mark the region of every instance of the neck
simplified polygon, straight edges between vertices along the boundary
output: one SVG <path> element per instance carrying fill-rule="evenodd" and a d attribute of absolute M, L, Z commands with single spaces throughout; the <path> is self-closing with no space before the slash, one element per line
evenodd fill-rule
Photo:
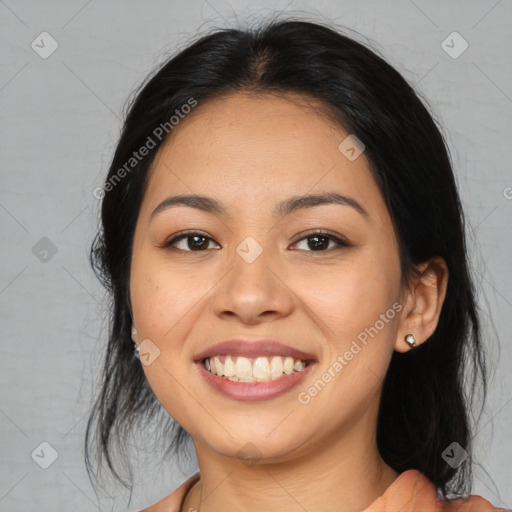
<path fill-rule="evenodd" d="M 227 510 L 250 512 L 268 512 L 268 510 L 322 512 L 326 510 L 336 510 L 340 512 L 361 512 L 382 495 L 399 475 L 383 461 L 377 449 L 374 431 L 363 426 L 370 423 L 362 418 L 360 422 L 355 423 L 349 431 L 309 448 L 306 453 L 285 462 L 271 463 L 260 463 L 249 466 L 236 459 L 220 456 L 206 445 L 194 439 L 200 472 L 200 480 L 187 495 L 182 511 L 195 510 L 199 512 L 219 512 Z"/>

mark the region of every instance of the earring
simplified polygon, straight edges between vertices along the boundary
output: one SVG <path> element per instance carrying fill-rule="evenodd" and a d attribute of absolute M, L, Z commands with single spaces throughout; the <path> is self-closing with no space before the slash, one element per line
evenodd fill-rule
<path fill-rule="evenodd" d="M 408 343 L 411 348 L 415 346 L 416 342 L 413 334 L 407 334 L 405 337 L 405 342 Z"/>
<path fill-rule="evenodd" d="M 133 324 L 132 325 L 131 332 L 131 336 L 135 346 L 134 352 L 134 356 L 138 358 L 140 361 L 140 350 L 138 346 L 137 337 L 137 330 Z"/>

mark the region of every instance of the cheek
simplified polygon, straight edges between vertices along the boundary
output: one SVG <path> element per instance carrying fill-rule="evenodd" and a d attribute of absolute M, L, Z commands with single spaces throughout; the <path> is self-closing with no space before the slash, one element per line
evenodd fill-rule
<path fill-rule="evenodd" d="M 162 340 L 171 328 L 184 318 L 189 310 L 199 301 L 202 295 L 201 291 L 193 277 L 172 269 L 162 261 L 148 255 L 142 252 L 134 255 L 132 262 L 130 281 L 130 294 L 135 322 L 137 323 L 138 330 L 148 337 Z"/>
<path fill-rule="evenodd" d="M 150 365 L 143 365 L 143 369 L 149 384 L 158 400 L 174 419 L 187 423 L 186 404 L 190 397 L 179 383 L 184 381 L 189 370 L 187 356 L 183 349 L 190 328 L 189 324 L 194 304 L 198 303 L 202 295 L 198 289 L 190 284 L 192 278 L 170 269 L 168 265 L 143 251 L 135 252 L 132 261 L 130 281 L 130 292 L 134 318 L 138 331 L 139 340 L 148 339 L 158 347 L 159 354 Z"/>
<path fill-rule="evenodd" d="M 399 274 L 398 262 L 391 259 L 387 260 L 369 251 L 360 251 L 357 256 L 346 260 L 343 265 L 338 266 L 327 272 L 320 268 L 313 274 L 309 273 L 305 277 L 301 286 L 303 290 L 302 295 L 324 325 L 327 338 L 342 345 L 357 335 L 366 328 L 372 326 L 392 305 L 396 299 L 398 292 Z"/>
<path fill-rule="evenodd" d="M 336 376 L 323 399 L 333 403 L 364 402 L 385 375 L 393 350 L 396 334 L 399 282 L 399 262 L 393 253 L 385 254 L 376 251 L 361 251 L 357 257 L 347 260 L 346 265 L 338 267 L 335 272 L 326 274 L 318 273 L 314 288 L 306 288 L 310 300 L 309 305 L 321 322 L 328 345 L 322 371 Z M 347 394 L 348 388 L 352 390 L 349 398 Z"/>

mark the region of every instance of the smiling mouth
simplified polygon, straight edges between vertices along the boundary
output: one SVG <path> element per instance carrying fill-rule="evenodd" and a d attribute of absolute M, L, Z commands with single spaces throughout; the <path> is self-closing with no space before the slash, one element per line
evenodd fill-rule
<path fill-rule="evenodd" d="M 308 361 L 278 355 L 270 357 L 263 356 L 251 358 L 241 356 L 219 355 L 203 359 L 202 362 L 207 371 L 214 375 L 233 382 L 245 382 L 249 383 L 260 382 L 267 382 L 288 377 L 304 370 L 309 365 Z"/>

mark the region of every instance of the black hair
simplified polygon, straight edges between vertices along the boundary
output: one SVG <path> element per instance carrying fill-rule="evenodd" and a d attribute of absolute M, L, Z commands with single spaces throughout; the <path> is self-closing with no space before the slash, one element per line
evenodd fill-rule
<path fill-rule="evenodd" d="M 85 441 L 87 470 L 92 477 L 91 451 L 95 445 L 100 462 L 106 458 L 110 472 L 126 487 L 133 488 L 120 474 L 112 452 L 116 441 L 123 456 L 127 437 L 137 424 L 147 424 L 160 414 L 162 438 L 169 442 L 163 457 L 179 453 L 189 434 L 164 413 L 148 384 L 139 360 L 133 356 L 129 291 L 129 274 L 134 231 L 151 164 L 163 141 L 173 133 L 171 118 L 195 100 L 199 108 L 208 100 L 239 92 L 285 95 L 294 93 L 315 101 L 347 132 L 354 135 L 365 144 L 365 155 L 388 208 L 398 239 L 403 283 L 409 284 L 418 264 L 438 255 L 444 259 L 449 271 L 447 291 L 436 330 L 426 342 L 405 353 L 394 352 L 383 384 L 377 429 L 378 450 L 387 464 L 399 472 L 417 468 L 432 481 L 443 498 L 469 493 L 472 483 L 472 434 L 469 414 L 478 380 L 486 397 L 487 379 L 479 316 L 466 243 L 465 221 L 447 146 L 436 120 L 409 83 L 375 51 L 325 24 L 290 19 L 269 21 L 253 29 L 220 29 L 200 37 L 166 62 L 139 87 L 127 113 L 102 194 L 101 225 L 90 250 L 91 265 L 111 296 L 110 327 L 100 392 L 88 421 Z M 455 440 L 470 455 L 457 469 L 446 463 L 441 454 Z M 149 136 L 156 145 L 140 161 L 130 160 L 141 147 L 148 145 Z"/>

